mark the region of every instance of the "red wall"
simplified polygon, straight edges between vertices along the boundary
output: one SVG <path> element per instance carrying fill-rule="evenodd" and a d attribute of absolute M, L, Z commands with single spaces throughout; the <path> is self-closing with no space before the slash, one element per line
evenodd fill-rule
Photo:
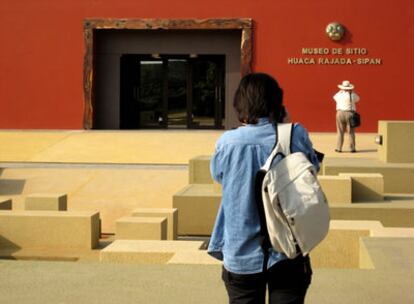
<path fill-rule="evenodd" d="M 201 2 L 190 0 L 159 1 L 113 0 L 28 0 L 24 1 L 0 0 L 0 107 L 1 111 L 0 128 L 82 129 L 83 125 L 83 18 L 212 18 L 247 17 L 255 20 L 254 70 L 268 72 L 277 78 L 285 90 L 286 104 L 294 120 L 301 121 L 310 131 L 335 131 L 335 107 L 331 97 L 337 90 L 336 85 L 346 78 L 354 83 L 361 100 L 358 108 L 364 118 L 361 131 L 376 132 L 378 120 L 391 119 L 414 119 L 414 110 L 411 89 L 414 67 L 414 0 L 391 1 L 387 0 L 348 0 L 342 3 L 329 0 L 297 1 L 271 0 L 250 1 L 244 0 L 212 0 Z M 368 56 L 382 59 L 382 65 L 359 66 L 323 65 L 289 65 L 286 60 L 290 57 L 304 57 L 300 54 L 302 47 L 318 47 L 367 48 Z M 324 34 L 325 25 L 333 21 L 338 21 L 347 27 L 347 37 L 340 43 L 331 42 Z"/>

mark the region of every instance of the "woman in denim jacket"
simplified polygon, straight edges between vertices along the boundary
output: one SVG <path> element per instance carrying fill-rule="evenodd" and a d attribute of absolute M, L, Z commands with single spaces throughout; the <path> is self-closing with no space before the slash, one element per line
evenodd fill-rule
<path fill-rule="evenodd" d="M 288 259 L 285 255 L 272 249 L 265 255 L 261 247 L 260 222 L 255 200 L 254 182 L 256 173 L 265 162 L 276 142 L 275 122 L 283 121 L 283 91 L 272 77 L 266 74 L 254 73 L 243 77 L 235 94 L 233 105 L 238 115 L 239 120 L 243 125 L 236 129 L 225 132 L 216 143 L 216 149 L 211 161 L 211 173 L 214 179 L 222 185 L 222 200 L 208 249 L 208 253 L 214 257 L 223 261 L 222 277 L 229 297 L 229 303 L 254 303 L 260 304 L 265 302 L 266 286 L 269 290 L 269 303 L 303 303 L 312 275 L 309 258 L 300 256 L 292 260 Z M 299 124 L 294 124 L 291 143 L 292 152 L 304 152 L 318 171 L 319 164 L 306 130 Z"/>

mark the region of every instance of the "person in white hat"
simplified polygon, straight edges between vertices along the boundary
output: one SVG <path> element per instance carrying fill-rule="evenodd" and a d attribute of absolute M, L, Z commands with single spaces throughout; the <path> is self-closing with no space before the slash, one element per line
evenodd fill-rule
<path fill-rule="evenodd" d="M 342 152 L 342 148 L 344 139 L 344 133 L 347 128 L 349 133 L 350 143 L 350 152 L 356 152 L 355 141 L 355 133 L 354 128 L 350 127 L 350 122 L 349 124 L 350 117 L 353 111 L 356 111 L 355 103 L 359 101 L 359 97 L 353 90 L 355 86 L 348 81 L 349 80 L 345 80 L 338 86 L 341 90 L 335 94 L 333 98 L 336 103 L 336 121 L 338 137 L 335 152 Z"/>

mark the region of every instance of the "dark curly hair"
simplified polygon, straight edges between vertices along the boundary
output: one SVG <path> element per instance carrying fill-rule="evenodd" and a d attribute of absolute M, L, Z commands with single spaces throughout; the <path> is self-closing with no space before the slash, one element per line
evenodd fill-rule
<path fill-rule="evenodd" d="M 237 113 L 239 121 L 243 123 L 256 124 L 261 117 L 268 117 L 272 120 L 279 121 L 283 111 L 283 91 L 275 79 L 269 75 L 264 73 L 252 73 L 244 76 L 241 80 L 238 88 L 236 91 L 233 102 L 233 106 Z"/>

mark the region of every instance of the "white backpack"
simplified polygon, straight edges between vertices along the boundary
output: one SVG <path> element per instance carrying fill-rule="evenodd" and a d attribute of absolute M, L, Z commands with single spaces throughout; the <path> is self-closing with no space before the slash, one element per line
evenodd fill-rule
<path fill-rule="evenodd" d="M 324 239 L 328 232 L 330 219 L 329 208 L 325 196 L 317 179 L 317 173 L 313 165 L 302 152 L 292 153 L 290 148 L 291 140 L 292 124 L 277 124 L 278 142 L 265 164 L 261 169 L 261 174 L 264 175 L 261 191 L 268 236 L 272 246 L 276 251 L 285 253 L 290 258 L 294 258 L 300 254 L 306 255 L 319 243 Z M 284 156 L 276 165 L 272 166 L 272 162 L 279 153 Z"/>

